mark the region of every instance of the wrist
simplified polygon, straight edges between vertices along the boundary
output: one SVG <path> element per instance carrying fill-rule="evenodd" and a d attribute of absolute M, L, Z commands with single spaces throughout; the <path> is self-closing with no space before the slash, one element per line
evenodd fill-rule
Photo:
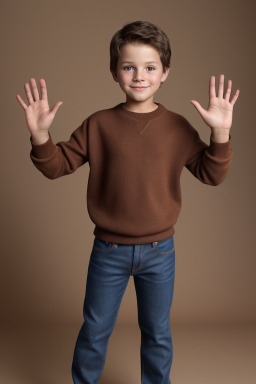
<path fill-rule="evenodd" d="M 34 144 L 39 145 L 43 144 L 48 141 L 49 137 L 49 135 L 48 131 L 44 131 L 46 132 L 31 132 L 32 142 Z"/>
<path fill-rule="evenodd" d="M 230 137 L 230 133 L 229 131 L 225 132 L 218 132 L 220 133 L 214 132 L 212 130 L 211 136 L 212 140 L 217 143 L 223 143 L 228 142 Z"/>

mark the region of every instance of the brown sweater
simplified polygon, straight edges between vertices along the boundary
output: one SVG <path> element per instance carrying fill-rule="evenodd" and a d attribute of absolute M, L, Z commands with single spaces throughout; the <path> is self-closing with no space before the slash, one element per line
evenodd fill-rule
<path fill-rule="evenodd" d="M 89 215 L 95 226 L 94 235 L 105 241 L 123 244 L 143 244 L 166 239 L 175 233 L 174 226 L 177 221 L 181 207 L 181 198 L 180 177 L 184 166 L 198 179 L 203 183 L 211 185 L 218 185 L 226 178 L 232 162 L 233 152 L 230 146 L 231 136 L 227 143 L 215 143 L 211 136 L 209 146 L 201 140 L 198 133 L 183 116 L 168 110 L 158 102 L 158 109 L 148 113 L 136 113 L 125 110 L 122 103 L 112 108 L 96 112 L 85 119 L 81 125 L 73 132 L 68 141 L 61 141 L 54 145 L 51 135 L 46 143 L 39 145 L 34 144 L 30 135 L 30 140 L 32 147 L 30 155 L 32 161 L 39 171 L 49 179 L 55 179 L 73 172 L 87 161 L 90 167 L 87 190 L 87 206 Z"/>

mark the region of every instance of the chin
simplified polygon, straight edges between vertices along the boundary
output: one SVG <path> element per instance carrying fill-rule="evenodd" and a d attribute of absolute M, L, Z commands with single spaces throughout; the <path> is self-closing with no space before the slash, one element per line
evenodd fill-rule
<path fill-rule="evenodd" d="M 153 97 L 153 95 L 147 95 L 146 97 L 143 95 L 137 95 L 135 98 L 134 95 L 130 96 L 132 95 L 127 95 L 131 100 L 141 102 L 146 101 Z"/>

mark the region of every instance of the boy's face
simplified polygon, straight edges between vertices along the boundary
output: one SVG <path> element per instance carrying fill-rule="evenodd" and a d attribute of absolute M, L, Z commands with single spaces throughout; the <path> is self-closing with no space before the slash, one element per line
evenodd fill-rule
<path fill-rule="evenodd" d="M 119 56 L 116 73 L 112 73 L 114 80 L 119 83 L 120 86 L 126 95 L 126 104 L 143 106 L 151 107 L 154 103 L 153 99 L 155 93 L 159 88 L 162 82 L 166 81 L 169 71 L 169 67 L 163 74 L 163 68 L 159 54 L 155 48 L 149 45 L 134 43 L 129 43 L 121 48 L 120 56 Z"/>

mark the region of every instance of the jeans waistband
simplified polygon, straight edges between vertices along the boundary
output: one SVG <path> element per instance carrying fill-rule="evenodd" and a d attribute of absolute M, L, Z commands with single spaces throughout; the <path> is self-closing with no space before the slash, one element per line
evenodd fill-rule
<path fill-rule="evenodd" d="M 154 242 L 148 243 L 151 244 L 152 247 L 158 244 L 158 241 Z M 112 243 L 114 247 L 119 247 L 117 246 L 121 245 L 123 244 L 113 243 Z M 104 242 L 108 244 L 110 243 L 108 242 Z M 144 245 L 143 243 L 142 245 Z"/>

